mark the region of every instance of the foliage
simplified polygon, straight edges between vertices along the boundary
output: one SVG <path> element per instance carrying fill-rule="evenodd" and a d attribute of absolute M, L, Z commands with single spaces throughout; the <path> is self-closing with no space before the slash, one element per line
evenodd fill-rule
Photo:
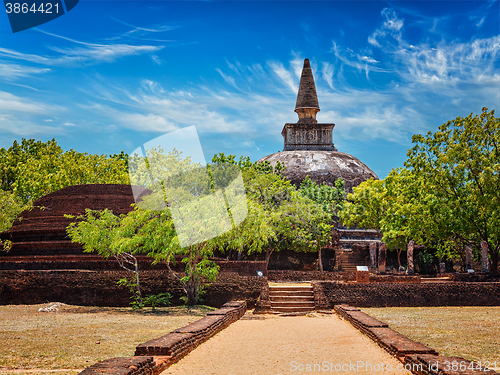
<path fill-rule="evenodd" d="M 83 243 L 85 251 L 96 251 L 107 257 L 111 255 L 122 261 L 123 265 L 130 259 L 136 267 L 135 255 L 139 253 L 146 254 L 156 262 L 164 262 L 173 276 L 179 280 L 186 295 L 185 301 L 190 305 L 199 303 L 203 290 L 207 287 L 206 281 L 214 281 L 219 267 L 208 259 L 212 255 L 215 248 L 215 239 L 197 242 L 189 246 L 181 246 L 178 227 L 174 226 L 172 211 L 176 209 L 176 200 L 181 200 L 186 215 L 186 207 L 192 211 L 198 206 L 190 207 L 190 202 L 195 196 L 199 199 L 211 192 L 206 168 L 192 163 L 189 158 L 182 158 L 180 153 L 175 151 L 165 154 L 161 148 L 148 150 L 147 163 L 143 159 L 132 156 L 128 160 L 134 181 L 152 189 L 153 193 L 134 206 L 132 211 L 119 217 L 103 212 L 89 215 L 77 224 L 73 224 L 67 229 L 73 241 Z M 171 270 L 170 264 L 176 262 L 176 257 L 180 257 L 185 265 L 185 276 L 181 277 Z M 204 227 L 199 225 L 187 228 L 188 234 L 198 238 Z M 137 289 L 140 293 L 138 274 L 136 271 Z M 102 221 L 96 225 L 96 218 Z"/>
<path fill-rule="evenodd" d="M 500 165 L 500 119 L 494 117 L 494 111 L 488 112 L 487 108 L 483 108 L 481 115 L 470 114 L 467 118 L 459 117 L 440 126 L 438 131 L 434 133 L 429 132 L 426 136 L 418 135 L 413 136 L 414 147 L 409 151 L 405 166 L 419 177 L 422 205 L 427 215 L 424 221 L 419 223 L 425 234 L 421 239 L 426 244 L 430 238 L 439 239 L 438 250 L 449 249 L 451 243 L 473 246 L 479 250 L 481 241 L 486 241 L 493 271 L 497 271 L 500 248 Z"/>
<path fill-rule="evenodd" d="M 131 298 L 133 307 L 142 308 L 143 304 L 140 284 L 138 263 L 135 254 L 135 248 L 123 246 L 124 237 L 122 239 L 121 223 L 125 215 L 115 216 L 112 211 L 107 209 L 100 211 L 86 209 L 86 213 L 77 217 L 77 222 L 71 222 L 67 228 L 68 235 L 72 241 L 82 244 L 85 252 L 96 252 L 101 256 L 105 258 L 113 257 L 117 260 L 121 267 L 133 273 L 136 281 L 129 283 L 127 279 L 121 279 L 118 283 L 123 286 L 129 287 L 132 294 Z M 65 215 L 65 217 L 75 219 L 70 215 Z"/>
<path fill-rule="evenodd" d="M 440 126 L 437 132 L 413 136 L 414 147 L 408 151 L 408 157 L 404 168 L 392 170 L 384 181 L 366 181 L 354 189 L 354 194 L 348 196 L 349 201 L 340 216 L 345 225 L 357 224 L 364 227 L 379 229 L 383 232 L 383 240 L 387 242 L 389 247 L 403 248 L 410 239 L 436 249 L 439 258 L 464 258 L 463 249 L 466 244 L 478 250 L 482 241 L 486 241 L 493 273 L 497 271 L 500 248 L 500 138 L 500 119 L 494 117 L 494 112 L 484 108 L 480 116 L 471 114 L 465 118 L 459 117 Z"/>
<path fill-rule="evenodd" d="M 155 311 L 156 307 L 163 306 L 168 306 L 171 304 L 170 300 L 172 296 L 171 295 L 171 294 L 167 292 L 165 293 L 161 293 L 153 295 L 147 295 L 144 299 L 144 305 L 146 306 L 150 306 L 152 307 L 152 311 Z"/>
<path fill-rule="evenodd" d="M 310 233 L 317 233 L 321 239 L 317 244 L 325 244 L 317 247 L 318 251 L 318 261 L 320 271 L 323 271 L 322 254 L 321 249 L 328 242 L 322 234 L 328 235 L 331 239 L 331 230 L 335 223 L 338 213 L 343 210 L 345 199 L 345 194 L 344 181 L 340 178 L 336 179 L 334 186 L 330 186 L 326 184 L 318 184 L 314 182 L 307 176 L 302 182 L 298 191 L 300 195 L 311 200 L 321 207 L 324 213 L 329 214 L 329 219 L 327 222 L 323 222 L 321 218 L 320 221 L 315 227 L 311 228 Z M 331 224 L 332 226 L 325 226 L 325 224 Z M 314 217 L 311 221 L 315 221 Z"/>
<path fill-rule="evenodd" d="M 352 227 L 357 226 L 368 229 L 380 229 L 381 225 L 380 221 L 384 216 L 387 204 L 386 190 L 384 184 L 384 180 L 375 180 L 372 178 L 361 183 L 360 185 L 353 187 L 353 193 L 347 194 L 347 200 L 344 204 L 343 210 L 339 211 L 339 218 L 345 227 Z"/>
<path fill-rule="evenodd" d="M 127 278 L 122 278 L 116 283 L 120 286 L 123 286 L 129 289 L 129 290 L 131 294 L 130 300 L 131 298 L 130 306 L 131 304 L 132 309 L 141 309 L 145 306 L 146 302 L 142 300 L 141 294 L 139 288 L 138 290 L 138 285 L 136 282 L 128 280 Z"/>
<path fill-rule="evenodd" d="M 248 211 L 247 218 L 237 227 L 221 236 L 219 243 L 222 249 L 233 249 L 250 254 L 266 251 L 266 263 L 268 264 L 271 254 L 275 251 L 286 250 L 303 251 L 318 251 L 330 241 L 332 228 L 330 224 L 331 216 L 323 210 L 321 206 L 310 199 L 300 195 L 292 184 L 281 176 L 282 167 L 281 163 L 273 168 L 268 162 L 250 164 L 247 158 L 240 158 L 239 166 L 243 169 L 243 178 L 245 183 Z M 213 162 L 236 163 L 232 154 L 228 158 L 223 154 L 217 154 L 212 160 Z"/>
<path fill-rule="evenodd" d="M 432 254 L 428 252 L 419 252 L 418 258 L 418 262 L 420 273 L 424 274 L 428 274 L 435 273 L 434 266 L 434 258 Z"/>
<path fill-rule="evenodd" d="M 4 191 L 0 190 L 0 233 L 8 230 L 12 225 L 19 214 L 25 210 L 31 210 L 32 208 L 30 203 L 25 204 L 14 194 L 8 191 Z M 4 241 L 0 240 L 0 248 L 3 248 L 3 250 L 8 251 L 11 246 L 11 242 L 7 240 Z"/>
<path fill-rule="evenodd" d="M 343 208 L 345 200 L 345 194 L 344 181 L 339 177 L 333 187 L 326 184 L 318 184 L 314 182 L 307 176 L 302 182 L 298 190 L 301 195 L 306 197 L 321 205 L 324 211 L 330 214 L 332 218 L 338 214 Z"/>
<path fill-rule="evenodd" d="M 212 163 L 217 164 L 228 164 L 237 165 L 240 169 L 244 170 L 253 169 L 258 172 L 265 174 L 274 174 L 281 175 L 285 168 L 284 164 L 279 161 L 273 166 L 269 161 L 265 161 L 261 162 L 257 161 L 253 163 L 251 162 L 249 157 L 240 156 L 239 160 L 240 161 L 236 162 L 235 155 L 227 155 L 227 156 L 223 153 L 219 153 L 214 155 L 212 159 Z"/>
<path fill-rule="evenodd" d="M 103 155 L 93 155 L 85 153 L 81 153 L 71 150 L 64 152 L 54 139 L 44 143 L 33 139 L 23 139 L 20 145 L 16 140 L 9 149 L 0 148 L 0 190 L 11 191 L 26 204 L 43 196 L 68 186 L 81 184 L 110 183 L 125 184 L 129 183 L 126 167 L 126 157 L 124 153 L 110 157 Z"/>

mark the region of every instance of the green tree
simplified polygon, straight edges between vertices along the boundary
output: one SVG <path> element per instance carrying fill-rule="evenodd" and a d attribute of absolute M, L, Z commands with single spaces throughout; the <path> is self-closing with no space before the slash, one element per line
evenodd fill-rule
<path fill-rule="evenodd" d="M 43 155 L 53 155 L 57 158 L 63 151 L 57 144 L 55 139 L 45 142 L 37 141 L 33 139 L 29 139 L 27 140 L 23 138 L 20 144 L 15 140 L 9 149 L 0 148 L 0 190 L 7 191 L 14 191 L 14 185 L 19 175 L 19 167 L 30 162 L 30 160 L 39 158 Z"/>
<path fill-rule="evenodd" d="M 492 271 L 497 273 L 500 248 L 500 177 L 500 119 L 495 117 L 493 112 L 483 107 L 482 114 L 474 116 L 471 114 L 465 118 L 459 117 L 442 125 L 436 133 L 429 132 L 426 136 L 418 135 L 413 136 L 414 147 L 409 151 L 405 166 L 417 177 L 416 181 L 424 184 L 425 198 L 422 204 L 426 206 L 427 220 L 419 224 L 425 229 L 424 243 L 433 238 L 440 240 L 437 247 L 442 250 L 448 248 L 450 243 L 468 244 L 478 249 L 482 241 L 487 242 Z"/>
<path fill-rule="evenodd" d="M 6 231 L 11 227 L 15 220 L 22 211 L 32 209 L 31 203 L 26 204 L 21 201 L 16 195 L 8 191 L 4 191 L 0 190 L 0 233 Z M 10 250 L 11 246 L 11 242 L 7 240 L 2 241 L 0 238 L 0 246 L 6 251 Z"/>
<path fill-rule="evenodd" d="M 408 157 L 404 168 L 393 170 L 383 182 L 367 182 L 354 189 L 354 194 L 347 198 L 352 201 L 347 204 L 341 218 L 345 224 L 350 225 L 357 223 L 361 226 L 382 230 L 384 241 L 393 247 L 403 248 L 410 239 L 436 249 L 439 258 L 449 258 L 464 257 L 463 247 L 468 244 L 479 250 L 483 240 L 487 243 L 492 272 L 497 272 L 500 247 L 500 156 L 500 120 L 494 117 L 494 112 L 483 108 L 481 115 L 470 114 L 467 118 L 459 117 L 440 126 L 437 132 L 413 136 L 414 147 L 408 151 Z"/>
<path fill-rule="evenodd" d="M 393 170 L 385 180 L 376 180 L 372 178 L 363 182 L 359 185 L 353 188 L 353 193 L 348 194 L 343 210 L 339 212 L 339 219 L 345 227 L 357 227 L 382 231 L 383 236 L 382 240 L 387 243 L 388 249 L 397 251 L 398 266 L 401 267 L 401 252 L 406 247 L 407 236 L 404 232 L 405 217 L 408 217 L 407 212 L 403 213 L 400 211 L 406 207 L 398 205 L 401 196 L 393 191 L 402 185 L 400 185 L 401 180 L 398 170 Z M 391 189 L 392 194 L 388 194 L 386 186 L 389 182 Z"/>
<path fill-rule="evenodd" d="M 85 214 L 77 217 L 66 215 L 69 218 L 78 220 L 71 223 L 67 228 L 67 232 L 69 237 L 73 242 L 82 244 L 85 252 L 95 252 L 106 259 L 112 257 L 116 259 L 122 268 L 133 273 L 135 279 L 130 282 L 127 278 L 117 281 L 119 285 L 129 287 L 132 294 L 132 306 L 141 308 L 144 305 L 141 291 L 138 262 L 136 256 L 138 248 L 133 244 L 127 243 L 124 247 L 123 243 L 130 239 L 124 236 L 124 229 L 122 223 L 126 215 L 117 216 L 111 210 L 105 209 L 101 211 L 87 209 Z"/>
<path fill-rule="evenodd" d="M 270 163 L 250 163 L 248 158 L 241 158 L 237 163 L 233 155 L 218 154 L 211 160 L 215 163 L 237 164 L 242 168 L 249 210 L 247 218 L 236 228 L 221 237 L 221 248 L 228 249 L 235 249 L 248 254 L 266 252 L 266 268 L 273 252 L 282 250 L 307 251 L 318 251 L 329 243 L 331 236 L 330 216 L 321 206 L 310 199 L 300 195 L 292 184 L 281 176 L 284 167 L 281 163 L 273 167 Z"/>
<path fill-rule="evenodd" d="M 339 212 L 343 210 L 345 199 L 345 194 L 344 181 L 340 178 L 336 179 L 334 186 L 330 186 L 326 184 L 318 184 L 314 182 L 307 176 L 302 182 L 298 190 L 300 195 L 310 199 L 317 204 L 320 205 L 324 212 L 329 215 L 329 221 L 326 223 L 322 223 L 317 226 L 317 229 L 322 228 L 321 230 L 325 230 L 328 228 L 323 228 L 323 224 L 329 224 L 334 226 Z M 318 261 L 320 270 L 323 271 L 322 254 L 322 248 L 318 248 Z"/>
<path fill-rule="evenodd" d="M 30 158 L 24 163 L 17 166 L 17 176 L 13 186 L 13 191 L 17 195 L 25 202 L 31 200 L 33 201 L 43 196 L 68 186 L 84 184 L 103 184 L 108 183 L 125 184 L 129 183 L 128 175 L 125 165 L 125 161 L 120 159 L 111 158 L 104 155 L 96 155 L 84 153 L 80 153 L 73 150 L 68 151 L 60 154 L 45 154 Z"/>
<path fill-rule="evenodd" d="M 27 209 L 32 209 L 32 202 L 41 197 L 62 188 L 73 185 L 92 183 L 112 183 L 125 184 L 129 182 L 126 166 L 128 156 L 123 151 L 117 155 L 107 157 L 103 155 L 90 155 L 86 153 L 79 153 L 73 150 L 64 152 L 54 139 L 46 142 L 37 141 L 33 139 L 22 139 L 21 143 L 14 141 L 10 149 L 0 148 L 0 192 L 1 196 L 0 211 L 0 232 L 7 230 L 13 223 L 18 214 Z M 9 243 L 5 241 L 4 246 Z"/>

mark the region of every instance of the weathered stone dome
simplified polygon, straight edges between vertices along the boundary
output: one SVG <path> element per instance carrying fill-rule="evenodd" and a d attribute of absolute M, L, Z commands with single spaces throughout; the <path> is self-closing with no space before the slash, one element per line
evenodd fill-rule
<path fill-rule="evenodd" d="M 269 161 L 274 167 L 279 160 L 286 168 L 283 175 L 297 186 L 308 176 L 317 183 L 325 183 L 332 186 L 339 177 L 345 182 L 346 192 L 352 192 L 352 188 L 371 178 L 378 179 L 377 175 L 366 165 L 355 157 L 349 154 L 338 152 L 333 143 L 333 129 L 336 125 L 332 123 L 318 123 L 316 119 L 316 113 L 320 111 L 314 81 L 309 60 L 305 59 L 299 87 L 295 112 L 297 112 L 299 119 L 297 123 L 286 123 L 283 128 L 282 133 L 284 140 L 284 151 L 272 154 L 261 158 L 259 162 Z"/>
<path fill-rule="evenodd" d="M 260 162 L 268 161 L 275 167 L 277 160 L 284 164 L 286 168 L 283 175 L 293 183 L 298 186 L 307 175 L 314 181 L 318 183 L 325 183 L 333 186 L 335 181 L 340 177 L 345 183 L 346 191 L 352 192 L 352 187 L 359 185 L 362 182 L 372 178 L 378 179 L 377 175 L 365 164 L 355 157 L 349 154 L 333 151 L 309 151 L 296 150 L 292 151 L 283 151 L 266 156 L 259 160 Z"/>

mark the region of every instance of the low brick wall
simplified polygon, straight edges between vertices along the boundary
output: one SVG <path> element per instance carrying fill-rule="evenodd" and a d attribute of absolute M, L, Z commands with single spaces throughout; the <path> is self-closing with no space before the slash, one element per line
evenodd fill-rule
<path fill-rule="evenodd" d="M 164 336 L 138 345 L 134 357 L 126 358 L 115 358 L 106 360 L 93 365 L 84 370 L 80 375 L 139 375 L 148 374 L 155 375 L 159 374 L 186 355 L 191 351 L 217 333 L 239 319 L 246 312 L 246 305 L 245 301 L 235 301 L 224 304 L 222 308 L 209 313 L 203 318 L 184 327 L 175 330 Z"/>
<path fill-rule="evenodd" d="M 315 288 L 315 292 L 325 294 L 317 298 L 325 300 L 331 309 L 334 305 L 347 304 L 363 307 L 407 307 L 456 306 L 500 306 L 500 282 L 454 282 L 432 283 L 366 283 L 362 284 L 321 281 L 314 281 L 313 286 L 317 283 L 321 284 L 321 288 Z"/>
<path fill-rule="evenodd" d="M 369 337 L 380 346 L 391 354 L 399 359 L 405 365 L 405 369 L 410 370 L 412 373 L 420 375 L 455 375 L 482 374 L 499 375 L 495 371 L 484 368 L 478 368 L 477 364 L 472 365 L 477 369 L 471 370 L 471 362 L 459 357 L 451 357 L 441 356 L 433 349 L 412 340 L 388 327 L 388 325 L 366 314 L 355 307 L 347 305 L 335 305 L 334 309 L 336 313 L 347 320 L 354 326 Z M 455 368 L 452 363 L 457 363 Z"/>
<path fill-rule="evenodd" d="M 284 270 L 268 270 L 268 277 L 269 281 L 280 281 L 284 282 L 303 281 L 337 281 L 352 282 L 356 281 L 356 272 L 339 272 L 317 271 L 306 271 Z M 420 275 L 407 275 L 403 273 L 387 274 L 370 273 L 369 278 L 369 282 L 408 283 L 418 283 L 422 281 Z"/>
<path fill-rule="evenodd" d="M 0 252 L 0 270 L 109 270 L 114 270 L 119 271 L 123 270 L 115 259 L 103 259 L 101 256 L 93 254 L 87 254 L 56 256 L 51 255 L 43 256 L 36 255 L 30 256 L 17 256 L 10 253 Z M 264 276 L 267 276 L 266 261 L 233 261 L 217 258 L 210 258 L 219 265 L 221 272 L 233 272 L 237 273 L 241 276 L 257 276 L 257 271 L 263 272 Z M 166 269 L 166 265 L 162 263 L 154 264 L 151 258 L 144 255 L 136 255 L 139 269 L 144 271 L 155 270 L 161 271 Z M 182 261 L 182 256 L 176 256 L 176 260 L 175 264 L 171 264 L 171 268 L 177 272 L 184 272 L 185 265 Z"/>
<path fill-rule="evenodd" d="M 127 289 L 116 284 L 119 279 L 126 277 L 131 277 L 131 273 L 126 271 L 111 271 L 57 270 L 48 271 L 40 270 L 0 270 L 0 305 L 13 304 L 34 304 L 52 302 L 60 302 L 75 305 L 108 306 L 128 306 L 130 301 L 130 293 Z M 262 286 L 268 282 L 265 278 L 254 276 L 243 277 L 235 273 L 222 272 L 218 276 L 216 281 L 210 284 L 204 297 L 203 303 L 215 307 L 221 307 L 226 301 L 235 300 L 246 300 L 249 306 L 253 307 L 260 293 Z M 144 295 L 161 293 L 168 291 L 172 296 L 172 305 L 181 305 L 180 297 L 184 295 L 180 284 L 167 270 L 140 271 L 141 285 Z"/>
<path fill-rule="evenodd" d="M 263 314 L 272 312 L 271 311 L 271 307 L 272 307 L 270 299 L 270 294 L 269 285 L 267 281 L 266 281 L 264 285 L 262 286 L 261 291 L 255 306 L 254 314 L 257 313 Z"/>

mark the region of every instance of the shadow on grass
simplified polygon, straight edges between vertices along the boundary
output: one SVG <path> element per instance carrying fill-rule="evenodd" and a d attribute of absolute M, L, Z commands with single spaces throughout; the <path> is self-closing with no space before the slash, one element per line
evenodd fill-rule
<path fill-rule="evenodd" d="M 211 311 L 216 310 L 216 308 L 204 305 L 187 306 L 157 307 L 154 311 L 149 306 L 142 309 L 133 309 L 129 307 L 112 307 L 90 306 L 59 305 L 59 313 L 73 313 L 77 314 L 82 313 L 82 314 L 101 313 L 118 314 L 144 316 L 178 316 L 182 315 L 195 316 L 203 316 Z"/>

